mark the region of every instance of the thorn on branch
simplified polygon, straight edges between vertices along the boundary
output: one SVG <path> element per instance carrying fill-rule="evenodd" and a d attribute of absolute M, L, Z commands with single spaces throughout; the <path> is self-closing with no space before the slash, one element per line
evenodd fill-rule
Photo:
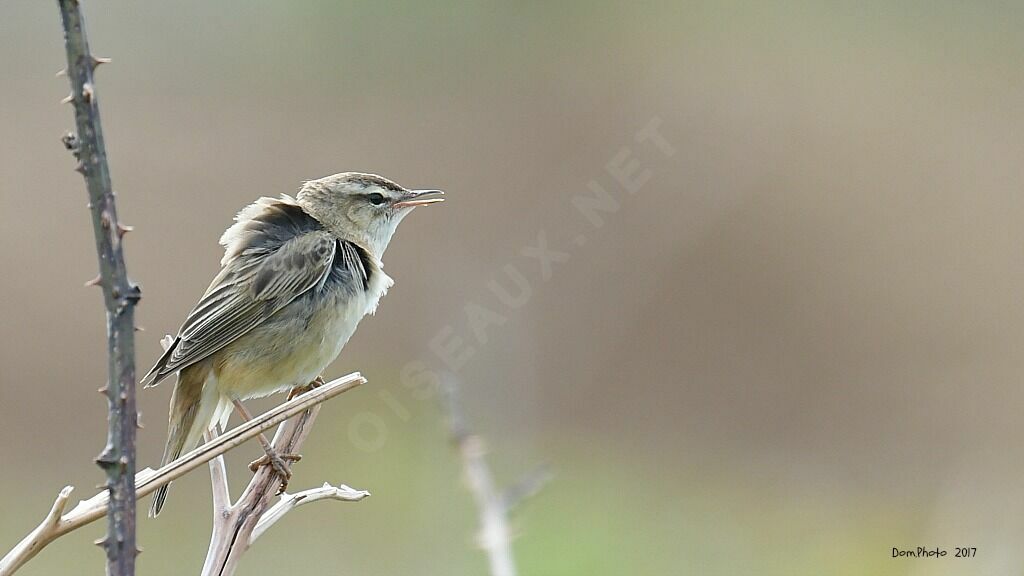
<path fill-rule="evenodd" d="M 114 456 L 109 447 L 94 460 L 100 467 L 105 469 L 117 466 L 119 461 Z"/>
<path fill-rule="evenodd" d="M 93 71 L 101 65 L 109 63 L 112 61 L 111 58 L 92 56 L 91 59 L 91 66 Z"/>
<path fill-rule="evenodd" d="M 74 98 L 74 95 L 75 94 L 71 93 L 59 102 L 62 104 L 68 104 L 73 102 Z"/>
<path fill-rule="evenodd" d="M 123 238 L 124 235 L 130 232 L 134 231 L 134 227 L 129 225 L 118 223 L 117 228 L 118 232 L 118 236 Z"/>
<path fill-rule="evenodd" d="M 62 68 L 56 72 L 55 77 L 59 77 L 58 78 L 62 77 L 67 76 L 67 70 L 66 68 Z"/>
<path fill-rule="evenodd" d="M 126 299 L 134 303 L 138 302 L 142 296 L 141 288 L 139 285 L 129 281 L 130 283 L 129 288 L 129 292 L 126 296 Z M 135 330 L 140 330 L 137 326 Z"/>
<path fill-rule="evenodd" d="M 98 274 L 97 276 L 85 282 L 84 285 L 86 287 L 91 287 L 98 286 L 102 285 L 102 276 Z"/>

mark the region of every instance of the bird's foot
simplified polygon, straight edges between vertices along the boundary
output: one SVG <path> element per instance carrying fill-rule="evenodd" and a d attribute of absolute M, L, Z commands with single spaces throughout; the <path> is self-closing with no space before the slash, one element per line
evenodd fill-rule
<path fill-rule="evenodd" d="M 305 386 L 299 386 L 292 388 L 286 400 L 290 400 L 308 391 L 326 384 L 326 383 L 322 376 L 317 376 L 315 379 Z"/>
<path fill-rule="evenodd" d="M 276 495 L 284 493 L 287 487 L 292 474 L 288 462 L 299 462 L 303 457 L 299 454 L 279 454 L 271 450 L 258 459 L 253 461 L 249 465 L 250 470 L 255 473 L 263 466 L 269 465 L 282 481 Z"/>

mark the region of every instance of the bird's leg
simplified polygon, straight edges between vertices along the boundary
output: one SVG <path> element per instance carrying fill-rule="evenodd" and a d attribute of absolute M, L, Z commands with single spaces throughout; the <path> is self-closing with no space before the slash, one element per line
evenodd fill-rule
<path fill-rule="evenodd" d="M 264 435 L 260 433 L 257 438 L 266 454 L 249 464 L 250 471 L 255 472 L 262 466 L 269 464 L 281 479 L 281 484 L 277 493 L 279 495 L 285 492 L 292 474 L 288 462 L 297 462 L 303 457 L 298 454 L 278 454 Z M 252 416 L 242 402 L 236 398 L 232 398 L 231 400 L 237 412 L 244 421 L 252 420 Z"/>
<path fill-rule="evenodd" d="M 323 385 L 326 383 L 322 376 L 317 376 L 315 379 L 305 386 L 297 386 L 291 389 L 287 398 L 287 400 L 291 400 L 296 397 L 308 391 Z"/>

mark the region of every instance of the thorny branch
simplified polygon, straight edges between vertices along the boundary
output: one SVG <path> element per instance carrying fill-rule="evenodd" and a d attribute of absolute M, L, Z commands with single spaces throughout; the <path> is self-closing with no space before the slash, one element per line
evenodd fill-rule
<path fill-rule="evenodd" d="M 91 55 L 78 0 L 58 0 L 64 32 L 68 65 L 66 72 L 71 84 L 71 93 L 65 101 L 74 105 L 77 133 L 65 137 L 64 142 L 79 161 L 77 169 L 86 180 L 100 270 L 96 280 L 89 282 L 102 288 L 107 314 L 109 381 L 104 388 L 108 401 L 108 433 L 106 446 L 95 461 L 106 472 L 109 501 L 107 536 L 101 541 L 107 556 L 107 574 L 111 576 L 132 576 L 135 572 L 135 558 L 138 552 L 135 542 L 135 436 L 137 424 L 135 393 L 134 308 L 141 296 L 139 288 L 128 279 L 123 253 L 122 237 L 129 228 L 121 224 L 118 219 L 107 160 L 93 75 L 95 68 L 107 60 Z"/>

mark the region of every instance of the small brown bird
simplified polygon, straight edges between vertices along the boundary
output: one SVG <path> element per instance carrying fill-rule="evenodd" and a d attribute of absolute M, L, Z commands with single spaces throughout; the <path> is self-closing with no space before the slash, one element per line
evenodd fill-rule
<path fill-rule="evenodd" d="M 416 207 L 442 201 L 440 190 L 409 190 L 377 175 L 347 172 L 305 182 L 296 197 L 262 198 L 240 211 L 220 240 L 225 249 L 221 270 L 180 328 L 175 339 L 142 381 L 149 388 L 173 373 L 179 374 L 170 401 L 168 438 L 162 461 L 166 465 L 194 446 L 214 424 L 225 425 L 234 407 L 247 417 L 240 401 L 307 386 L 336 358 L 364 315 L 373 312 L 393 281 L 383 272 L 382 256 L 400 221 Z M 297 456 L 276 454 L 265 444 L 268 454 L 261 462 L 271 464 L 286 483 L 290 473 L 283 461 Z M 156 517 L 165 503 L 167 484 L 155 494 L 149 514 Z"/>

